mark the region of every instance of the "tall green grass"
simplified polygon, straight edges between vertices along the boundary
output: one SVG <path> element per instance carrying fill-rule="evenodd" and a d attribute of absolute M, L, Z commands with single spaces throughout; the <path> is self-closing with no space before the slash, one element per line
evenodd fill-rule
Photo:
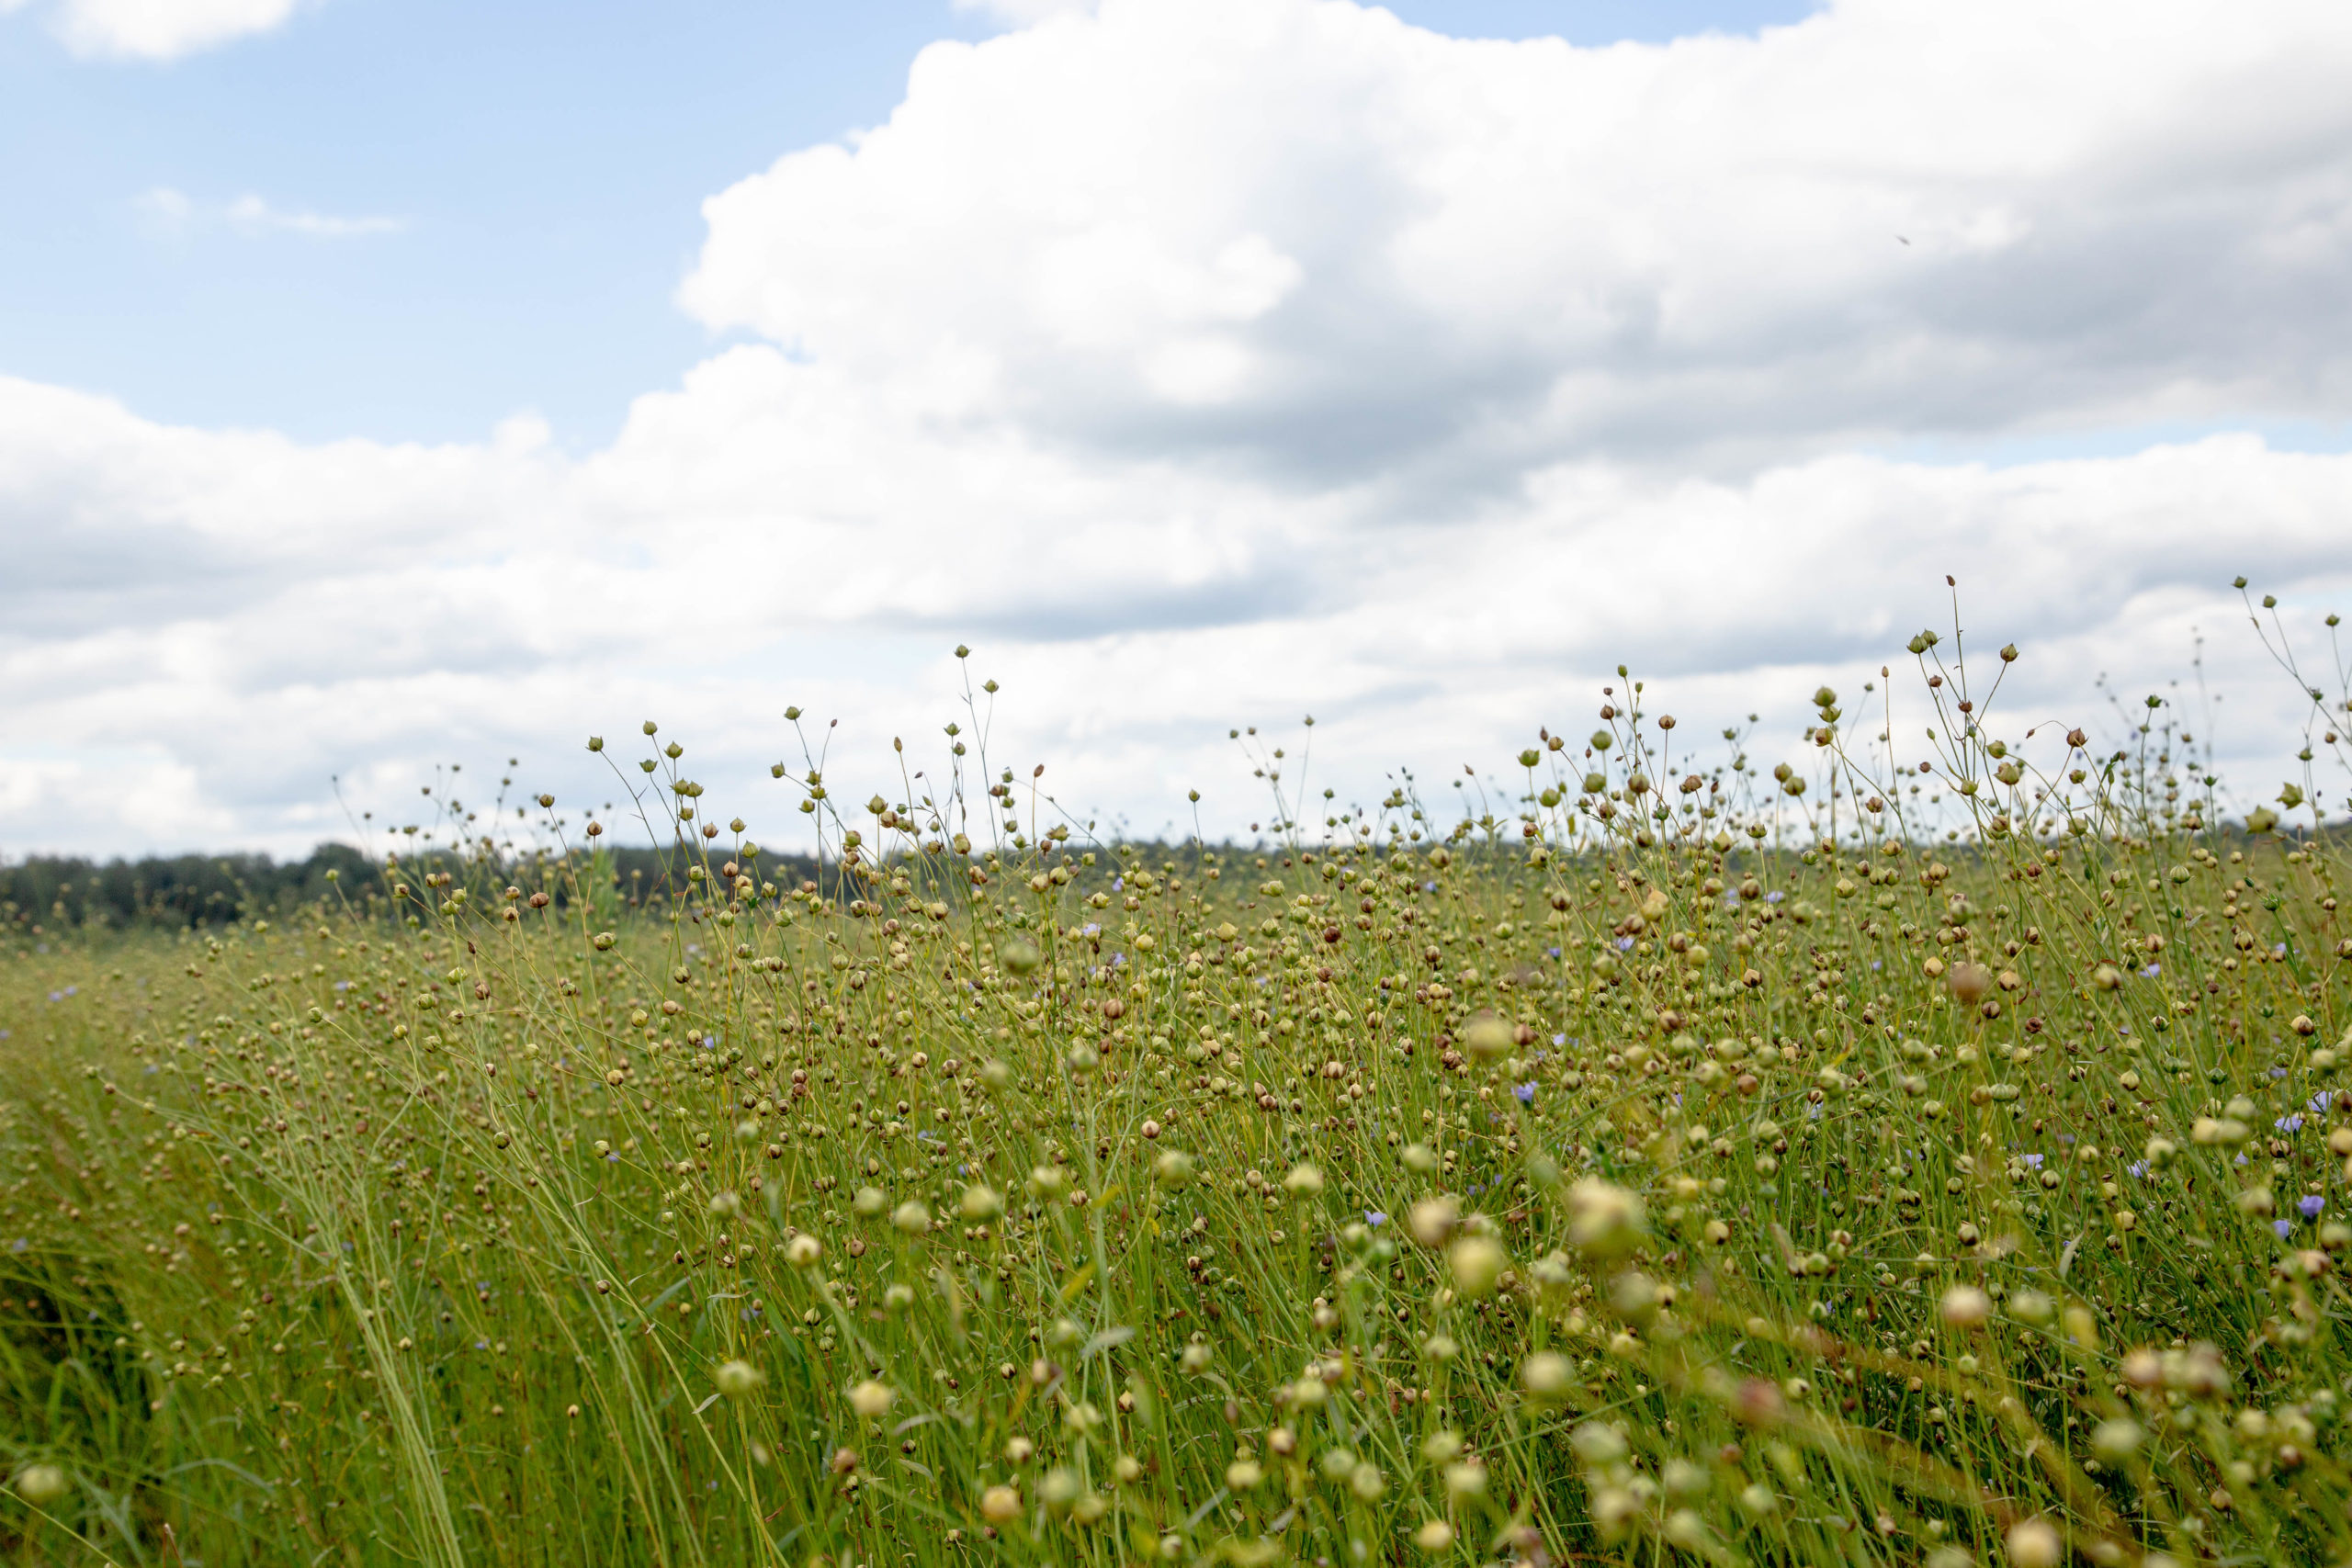
<path fill-rule="evenodd" d="M 1922 696 L 1819 692 L 1811 770 L 1751 771 L 1737 731 L 1694 748 L 1632 681 L 1611 682 L 1589 742 L 1543 736 L 1454 822 L 1408 786 L 1344 819 L 1265 753 L 1278 840 L 1246 851 L 1098 842 L 973 742 L 855 809 L 815 762 L 781 771 L 826 846 L 818 875 L 775 880 L 741 820 L 715 822 L 674 744 L 618 773 L 673 858 L 669 907 L 625 908 L 594 839 L 520 853 L 450 820 L 383 864 L 372 903 L 344 876 L 300 917 L 174 934 L 16 936 L 0 962 L 0 1536 L 19 1561 L 140 1563 L 1217 1562 L 2339 1562 L 2352 1559 L 2343 1427 L 2346 995 L 2339 846 L 2270 812 L 2225 828 L 2181 716 L 2152 705 L 2113 746 L 1999 718 L 1998 687 L 1918 637 Z"/>

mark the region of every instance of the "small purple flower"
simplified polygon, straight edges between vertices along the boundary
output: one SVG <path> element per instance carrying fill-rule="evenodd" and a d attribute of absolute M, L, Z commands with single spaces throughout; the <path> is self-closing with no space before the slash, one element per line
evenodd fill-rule
<path fill-rule="evenodd" d="M 1365 1223 L 1375 1228 L 1385 1224 L 1388 1217 L 1385 1213 L 1374 1210 L 1364 1211 Z"/>
<path fill-rule="evenodd" d="M 1634 946 L 1634 939 L 1629 935 L 1616 939 L 1615 946 L 1619 952 L 1628 952 Z"/>
<path fill-rule="evenodd" d="M 2312 1096 L 2309 1107 L 2312 1111 L 2324 1114 L 2330 1109 L 2330 1094 L 2326 1091 L 2322 1091 Z"/>
<path fill-rule="evenodd" d="M 2161 974 L 2161 964 L 2152 963 L 2136 972 L 2142 978 L 2155 978 Z"/>
<path fill-rule="evenodd" d="M 1547 953 L 1549 956 L 1556 959 L 1562 955 L 1562 948 L 1555 946 L 1548 949 Z"/>
<path fill-rule="evenodd" d="M 2143 1160 L 2132 1163 L 2128 1168 L 2129 1173 L 2136 1179 L 2145 1178 L 2149 1168 L 2148 1163 Z"/>
<path fill-rule="evenodd" d="M 2317 1194 L 2306 1194 L 2298 1201 L 2298 1206 L 2305 1220 L 2315 1220 L 2324 1209 L 2324 1199 Z"/>
<path fill-rule="evenodd" d="M 1552 1043 L 1555 1046 L 1561 1046 L 1566 1043 L 1567 1038 L 1563 1032 L 1553 1036 Z"/>
<path fill-rule="evenodd" d="M 1766 901 L 1770 904 L 1777 904 L 1782 901 L 1784 895 L 1783 891 L 1776 889 L 1766 894 Z"/>
<path fill-rule="evenodd" d="M 2288 1075 L 2288 1069 L 2283 1067 L 2271 1067 L 2269 1075 L 2275 1078 L 2283 1077 Z"/>
<path fill-rule="evenodd" d="M 2028 1153 L 2021 1156 L 2023 1162 L 2030 1168 L 2041 1168 L 2044 1163 L 2046 1156 L 2041 1153 Z"/>
<path fill-rule="evenodd" d="M 2299 1133 L 2304 1125 L 2304 1117 L 2298 1112 L 2276 1120 L 2274 1126 L 2278 1129 L 2290 1134 Z"/>
<path fill-rule="evenodd" d="M 1532 1103 L 1534 1097 L 1537 1086 L 1532 1080 L 1514 1087 L 1513 1093 L 1523 1103 Z"/>
<path fill-rule="evenodd" d="M 2281 1239 L 2285 1239 L 2291 1234 L 2292 1224 L 2290 1221 L 2282 1219 L 2273 1221 L 2273 1228 L 2276 1235 Z"/>

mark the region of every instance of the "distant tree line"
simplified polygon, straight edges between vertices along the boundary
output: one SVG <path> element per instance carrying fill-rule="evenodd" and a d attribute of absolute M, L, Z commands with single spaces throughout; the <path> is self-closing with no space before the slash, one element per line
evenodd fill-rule
<path fill-rule="evenodd" d="M 187 855 L 100 863 L 80 857 L 37 856 L 0 867 L 0 926 L 22 932 L 32 927 L 188 927 L 223 923 L 300 906 L 333 891 L 328 874 L 334 871 L 354 891 L 374 885 L 376 868 L 356 848 L 323 842 L 305 860 L 278 863 L 265 854 Z"/>
<path fill-rule="evenodd" d="M 263 853 L 198 854 L 98 862 L 85 857 L 37 856 L 0 866 L 0 934 L 38 935 L 74 929 L 188 929 L 342 907 L 386 915 L 391 882 L 411 886 L 405 915 L 436 896 L 425 893 L 426 877 L 442 872 L 483 897 L 503 884 L 547 893 L 560 907 L 584 896 L 594 919 L 603 924 L 630 907 L 665 906 L 687 888 L 688 851 L 626 847 L 557 857 L 535 853 L 499 861 L 432 850 L 401 853 L 391 870 L 345 843 L 322 843 L 305 859 L 280 863 Z M 812 856 L 768 852 L 744 869 L 782 891 L 818 883 L 830 897 L 848 905 L 860 895 L 830 860 L 822 868 Z M 1283 852 L 1278 847 L 1145 843 L 1122 846 L 1126 863 L 1183 868 Z M 972 892 L 960 871 L 935 862 L 908 865 L 917 897 L 960 902 Z M 1108 886 L 1117 874 L 1117 859 L 1081 870 L 1082 846 L 1055 846 L 1087 886 Z M 726 859 L 723 849 L 709 851 L 714 871 Z"/>
<path fill-rule="evenodd" d="M 198 854 L 98 862 L 85 857 L 36 856 L 0 865 L 0 931 L 24 935 L 67 929 L 190 928 L 287 915 L 323 904 L 382 908 L 387 892 L 385 867 L 351 846 L 328 841 L 302 860 L 280 862 L 262 853 Z M 602 909 L 664 900 L 684 888 L 684 852 L 665 854 L 650 848 L 624 848 L 571 858 L 530 856 L 498 864 L 438 853 L 402 854 L 393 876 L 415 884 L 435 871 L 448 872 L 472 886 L 506 879 L 533 891 L 544 887 L 559 904 L 570 904 L 576 885 Z M 812 857 L 767 852 L 759 857 L 756 874 L 783 887 L 818 878 L 820 868 Z"/>

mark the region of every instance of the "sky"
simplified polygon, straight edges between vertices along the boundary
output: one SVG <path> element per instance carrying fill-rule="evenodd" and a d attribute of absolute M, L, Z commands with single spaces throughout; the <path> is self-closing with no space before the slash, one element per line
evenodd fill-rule
<path fill-rule="evenodd" d="M 2310 665 L 2352 574 L 2351 14 L 2336 4 L 1508 1 L 1142 0 L 480 7 L 407 0 L 0 0 L 0 854 L 307 847 L 411 818 L 437 766 L 599 804 L 617 787 L 585 737 L 678 737 L 711 795 L 782 841 L 799 826 L 768 764 L 800 756 L 787 705 L 842 778 L 896 779 L 895 736 L 935 765 L 968 679 L 995 678 L 990 762 L 1041 763 L 1072 811 L 1157 830 L 1239 831 L 1269 812 L 1235 727 L 1311 745 L 1314 786 L 1369 803 L 1408 765 L 1432 781 L 1498 770 L 1543 727 L 1577 733 L 1624 662 L 1705 733 L 1759 714 L 1752 754 L 1795 753 L 1814 687 L 1876 680 L 1916 629 L 1961 622 L 1984 647 L 2018 641 L 2013 721 L 2121 725 L 2110 695 L 2177 694 L 2248 803 L 2298 772 L 2299 685 L 2272 666 L 2230 581 L 2247 573 Z"/>
<path fill-rule="evenodd" d="M 982 39 L 1004 30 L 1004 18 L 944 0 L 684 5 L 656 14 L 639 5 L 346 0 L 298 7 L 263 0 L 21 0 L 0 33 L 0 369 L 21 378 L 104 393 L 166 423 L 270 428 L 304 440 L 474 441 L 518 410 L 537 413 L 566 449 L 585 454 L 614 439 L 635 396 L 673 383 L 728 336 L 678 310 L 673 299 L 704 239 L 700 200 L 780 156 L 885 123 L 904 95 L 910 63 L 931 42 Z M 1799 20 L 1808 6 L 1574 0 L 1440 0 L 1399 12 L 1424 25 L 1488 38 L 1557 32 L 1597 43 Z M 143 17 L 221 16 L 217 28 L 141 33 Z"/>

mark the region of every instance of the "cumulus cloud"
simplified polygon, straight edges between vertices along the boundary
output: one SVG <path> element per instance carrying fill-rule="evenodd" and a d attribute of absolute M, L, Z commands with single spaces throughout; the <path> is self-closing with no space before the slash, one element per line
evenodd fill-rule
<path fill-rule="evenodd" d="M 480 770 L 513 755 L 573 809 L 616 797 L 580 742 L 660 718 L 720 808 L 782 840 L 798 824 L 765 764 L 798 755 L 784 705 L 831 720 L 835 777 L 897 794 L 893 735 L 935 768 L 969 678 L 997 677 L 989 761 L 1045 762 L 1058 797 L 1150 831 L 1169 824 L 1244 831 L 1268 811 L 1226 729 L 1315 718 L 1309 786 L 1369 802 L 1398 763 L 1446 777 L 1504 761 L 1543 726 L 1579 734 L 1620 660 L 1654 682 L 1698 736 L 1760 713 L 1759 757 L 1794 748 L 1814 684 L 1858 688 L 1922 625 L 1949 625 L 1951 572 L 1972 646 L 2025 645 L 2000 712 L 2116 731 L 2093 683 L 2176 694 L 2255 784 L 2294 743 L 2293 705 L 2222 585 L 2245 570 L 2314 612 L 2352 584 L 2339 547 L 2352 457 L 2282 453 L 2251 434 L 2012 467 L 1898 458 L 1887 443 L 2194 416 L 2345 412 L 2342 303 L 2320 280 L 2344 259 L 2352 164 L 2334 94 L 2346 26 L 2332 8 L 1930 6 L 1863 0 L 1759 38 L 1593 50 L 1442 39 L 1353 6 L 1302 0 L 1105 0 L 983 43 L 927 50 L 890 121 L 845 145 L 800 151 L 709 201 L 709 240 L 681 297 L 709 325 L 752 333 L 636 405 L 609 446 L 572 457 L 524 418 L 475 445 L 406 446 L 162 426 L 102 398 L 0 379 L 0 513 L 19 611 L 0 636 L 0 842 L 9 849 L 307 843 L 344 826 L 328 778 L 373 829 L 408 819 L 435 761 L 464 761 L 468 805 L 487 808 Z M 2197 636 L 2221 713 L 2194 704 Z M 1922 740 L 1898 708 L 1897 753 Z"/>
<path fill-rule="evenodd" d="M 271 31 L 286 23 L 300 7 L 302 0 L 56 0 L 46 8 L 52 29 L 73 51 L 88 57 L 157 61 L 172 60 L 247 36 Z M 26 8 L 30 0 L 4 0 L 0 12 Z"/>
<path fill-rule="evenodd" d="M 927 50 L 890 121 L 851 144 L 796 151 L 708 201 L 709 238 L 682 302 L 712 326 L 745 328 L 869 377 L 924 377 L 952 359 L 988 414 L 1102 449 L 1240 457 L 1285 480 L 1435 467 L 1447 482 L 1568 451 L 1660 461 L 1764 461 L 1860 440 L 2345 406 L 2348 303 L 2335 284 L 2352 252 L 2352 13 L 2336 5 L 1994 1 L 1956 10 L 1904 0 L 1851 0 L 1789 28 L 1606 49 L 1446 39 L 1357 6 L 1284 0 L 1118 1 L 1007 38 Z"/>

